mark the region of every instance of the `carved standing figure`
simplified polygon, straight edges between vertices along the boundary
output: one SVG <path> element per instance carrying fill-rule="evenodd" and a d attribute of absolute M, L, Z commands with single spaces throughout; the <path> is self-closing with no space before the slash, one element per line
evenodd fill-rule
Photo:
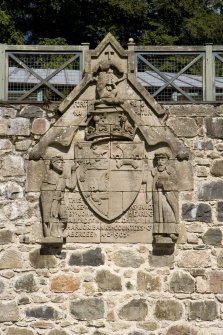
<path fill-rule="evenodd" d="M 153 233 L 155 242 L 159 242 L 165 241 L 165 237 L 169 237 L 174 243 L 177 239 L 178 235 L 178 225 L 179 221 L 178 204 L 177 176 L 175 170 L 168 165 L 169 155 L 165 152 L 160 152 L 155 154 L 155 161 L 156 167 L 152 171 L 153 183 L 152 192 L 154 219 Z"/>
<path fill-rule="evenodd" d="M 61 237 L 66 226 L 68 217 L 64 200 L 64 192 L 66 187 L 70 189 L 74 189 L 76 185 L 77 179 L 76 174 L 76 170 L 77 166 L 75 164 L 71 169 L 71 178 L 68 179 L 64 177 L 64 162 L 62 156 L 56 156 L 51 158 L 50 165 L 48 173 L 42 183 L 41 188 L 41 195 L 40 197 L 42 213 L 43 228 L 43 232 L 45 237 Z"/>

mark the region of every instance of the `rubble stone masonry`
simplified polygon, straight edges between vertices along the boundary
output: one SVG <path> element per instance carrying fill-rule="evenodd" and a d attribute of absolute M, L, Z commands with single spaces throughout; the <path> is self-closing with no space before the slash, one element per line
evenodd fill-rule
<path fill-rule="evenodd" d="M 26 192 L 28 156 L 30 150 L 56 121 L 60 116 L 55 105 L 0 105 L 0 291 L 0 335 L 69 335 L 78 334 L 103 335 L 223 335 L 223 247 L 222 243 L 223 215 L 223 105 L 168 105 L 162 107 L 170 113 L 166 124 L 190 150 L 192 169 L 189 173 L 185 168 L 185 178 L 193 181 L 194 187 L 180 193 L 180 222 L 186 229 L 181 242 L 176 244 L 173 254 L 167 250 L 154 251 L 152 244 L 68 243 L 58 246 L 42 246 L 37 243 L 42 234 L 42 228 L 39 201 L 40 192 Z"/>

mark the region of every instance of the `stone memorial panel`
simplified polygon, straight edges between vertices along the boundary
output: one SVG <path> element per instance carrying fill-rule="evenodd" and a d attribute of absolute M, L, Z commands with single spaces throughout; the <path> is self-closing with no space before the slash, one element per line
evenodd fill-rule
<path fill-rule="evenodd" d="M 42 243 L 72 242 L 77 243 L 143 243 L 172 244 L 176 242 L 179 234 L 178 184 L 179 174 L 175 169 L 180 167 L 180 158 L 186 151 L 184 146 L 164 123 L 167 117 L 164 111 L 149 94 L 133 77 L 128 67 L 128 55 L 111 35 L 108 35 L 94 52 L 90 53 L 86 67 L 89 71 L 81 82 L 62 103 L 58 109 L 64 114 L 41 139 L 30 154 L 30 159 L 42 159 L 46 172 L 38 177 L 31 175 L 35 172 L 30 168 L 29 192 L 36 192 L 36 184 L 32 181 L 38 179 L 43 230 Z"/>

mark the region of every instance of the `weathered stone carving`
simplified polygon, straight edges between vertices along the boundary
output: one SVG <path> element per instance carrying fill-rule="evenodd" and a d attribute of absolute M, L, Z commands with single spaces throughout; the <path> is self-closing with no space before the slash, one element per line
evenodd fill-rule
<path fill-rule="evenodd" d="M 134 201 L 140 189 L 142 181 L 142 171 L 143 167 L 142 162 L 143 157 L 139 156 L 143 149 L 143 143 L 131 143 L 123 141 L 117 142 L 103 141 L 99 141 L 93 144 L 85 142 L 79 143 L 76 148 L 75 156 L 80 165 L 77 172 L 78 183 L 82 194 L 85 200 L 92 209 L 100 216 L 105 219 L 110 221 L 121 215 Z M 88 160 L 83 158 L 88 156 Z"/>
<path fill-rule="evenodd" d="M 159 152 L 155 154 L 155 163 L 156 167 L 152 170 L 153 182 L 153 194 L 152 196 L 153 202 L 154 222 L 153 231 L 155 243 L 161 243 L 176 242 L 179 232 L 178 226 L 179 222 L 178 196 L 177 177 L 176 173 L 174 169 L 168 165 L 169 155 L 165 152 Z"/>
<path fill-rule="evenodd" d="M 48 173 L 42 183 L 41 188 L 41 196 L 40 196 L 42 215 L 44 237 L 62 237 L 67 224 L 68 216 L 66 206 L 64 200 L 64 193 L 66 187 L 72 190 L 76 185 L 76 167 L 74 164 L 71 169 L 72 170 L 70 179 L 66 179 L 63 174 L 64 172 L 64 162 L 62 156 L 56 156 L 51 158 L 50 163 L 49 169 Z"/>
<path fill-rule="evenodd" d="M 109 60 L 105 60 L 100 62 L 94 71 L 93 80 L 96 81 L 96 98 L 95 104 L 101 104 L 103 103 L 107 105 L 117 105 L 122 103 L 123 101 L 118 98 L 118 89 L 117 85 L 122 81 L 126 79 L 126 77 L 123 72 L 119 65 L 113 61 Z"/>
<path fill-rule="evenodd" d="M 168 163 L 168 156 L 162 157 L 157 155 L 158 149 L 167 149 L 172 157 L 179 157 L 178 166 L 181 162 L 180 158 L 187 150 L 165 124 L 166 117 L 165 112 L 141 85 L 135 80 L 127 54 L 110 33 L 94 51 L 90 51 L 85 68 L 86 73 L 82 81 L 61 104 L 59 108 L 63 115 L 43 137 L 30 153 L 30 159 L 37 160 L 41 158 L 47 166 L 50 159 L 48 174 L 44 179 L 39 190 L 34 187 L 38 183 L 32 182 L 33 176 L 28 183 L 30 191 L 41 191 L 40 197 L 42 210 L 43 231 L 45 238 L 45 243 L 56 241 L 58 237 L 69 242 L 86 242 L 97 243 L 101 242 L 142 243 L 172 244 L 176 241 L 178 234 L 178 192 L 176 171 Z M 157 162 L 155 168 L 153 162 L 154 154 Z"/>

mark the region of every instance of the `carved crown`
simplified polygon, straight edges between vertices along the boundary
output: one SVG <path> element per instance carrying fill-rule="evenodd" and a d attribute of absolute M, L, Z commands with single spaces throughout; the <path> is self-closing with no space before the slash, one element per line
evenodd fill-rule
<path fill-rule="evenodd" d="M 90 112 L 89 124 L 85 131 L 87 141 L 88 140 L 92 140 L 101 137 L 117 138 L 121 138 L 129 140 L 133 140 L 135 135 L 135 128 L 130 121 L 128 116 L 122 111 L 118 112 L 113 109 L 107 109 L 103 108 L 101 111 L 97 109 Z"/>

